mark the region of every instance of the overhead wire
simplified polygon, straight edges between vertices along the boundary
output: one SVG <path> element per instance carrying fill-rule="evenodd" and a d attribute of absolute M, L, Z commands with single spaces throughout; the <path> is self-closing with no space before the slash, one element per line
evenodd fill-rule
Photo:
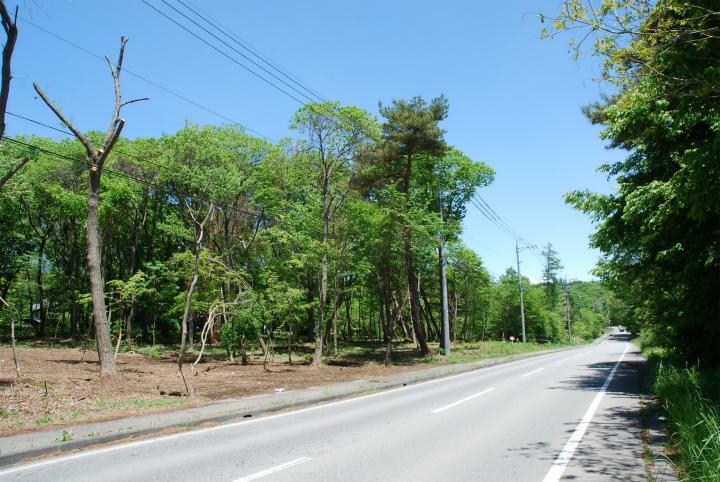
<path fill-rule="evenodd" d="M 75 158 L 32 144 L 5 136 L 1 136 L 0 140 L 4 140 L 14 144 L 22 146 L 32 151 L 40 152 L 47 155 L 77 163 L 87 164 L 85 160 Z M 162 189 L 162 186 L 148 180 L 138 178 L 129 174 L 109 168 L 103 166 L 103 173 L 107 173 L 116 176 L 125 178 L 147 186 L 151 188 Z M 208 196 L 204 200 L 213 205 L 229 212 L 237 212 L 254 216 L 259 213 L 246 210 L 234 206 L 230 206 L 222 202 L 216 200 Z M 194 195 L 182 190 L 174 189 L 177 194 L 188 197 Z"/>
<path fill-rule="evenodd" d="M 290 81 L 298 87 L 293 86 L 229 44 L 169 3 L 165 0 L 159 0 L 164 4 L 221 43 L 299 95 L 313 103 L 318 100 L 326 102 L 325 98 L 309 87 L 298 81 L 291 75 L 278 67 L 262 55 L 232 34 L 217 21 L 208 15 L 202 15 L 197 7 L 193 8 L 186 3 L 180 0 L 178 2 L 203 21 Z M 153 5 L 146 0 L 142 0 L 144 4 L 223 56 L 230 61 L 234 63 L 303 106 L 308 104 L 249 67 Z M 524 238 L 505 222 L 502 218 L 481 195 L 477 194 L 475 198 L 470 200 L 477 210 L 503 233 L 515 241 L 519 241 Z M 239 123 L 167 88 L 156 82 L 125 69 L 127 73 L 168 93 L 190 104 L 270 141 L 275 142 L 270 138 Z M 104 58 L 26 19 L 20 18 L 26 23 L 91 56 L 103 61 Z M 71 133 L 20 115 L 8 113 L 20 118 L 66 134 L 71 135 Z M 333 123 L 337 123 L 337 119 L 325 117 Z M 374 136 L 363 133 L 375 141 Z M 132 157 L 118 150 L 119 154 Z M 537 258 L 536 254 L 533 250 L 533 255 Z M 139 183 L 144 181 L 136 179 Z"/>
<path fill-rule="evenodd" d="M 74 133 L 68 130 L 61 129 L 31 118 L 8 111 L 6 111 L 6 114 L 41 126 L 70 136 L 76 139 Z M 137 162 L 141 162 L 149 164 L 159 168 L 164 168 L 159 164 L 145 158 L 142 159 L 138 156 L 128 153 L 117 147 L 117 145 L 113 147 L 113 152 L 134 160 Z"/>
<path fill-rule="evenodd" d="M 217 52 L 230 61 L 285 95 L 299 104 L 312 110 L 317 115 L 324 118 L 339 127 L 361 134 L 370 139 L 376 141 L 380 141 L 372 133 L 350 122 L 337 112 L 329 116 L 325 113 L 316 111 L 314 105 L 317 101 L 306 95 L 302 96 L 311 101 L 309 103 L 305 102 L 271 80 L 265 77 L 248 66 L 193 30 L 146 0 L 141 1 L 155 12 L 168 20 L 198 40 Z M 179 11 L 165 0 L 159 0 L 207 33 L 245 58 L 247 57 L 223 41 L 183 13 Z M 210 22 L 206 18 L 205 22 Z M 296 93 L 298 89 L 293 89 Z"/>
<path fill-rule="evenodd" d="M 277 141 L 235 120 L 189 98 L 153 80 L 126 68 L 122 68 L 124 72 L 164 92 L 229 123 L 237 126 L 251 133 L 276 144 Z M 33 22 L 23 17 L 18 17 L 21 21 L 74 48 L 100 61 L 105 62 L 104 57 L 93 52 L 72 41 Z"/>
<path fill-rule="evenodd" d="M 296 93 L 304 97 L 311 102 L 324 101 L 313 95 L 308 95 L 258 63 L 248 56 L 244 54 L 201 25 L 197 22 L 181 11 L 165 0 L 159 0 L 164 4 L 199 28 L 224 45 L 258 68 Z"/>
<path fill-rule="evenodd" d="M 303 89 L 325 102 L 327 102 L 326 97 L 291 74 L 285 69 L 280 66 L 274 61 L 234 33 L 228 28 L 220 22 L 188 0 L 178 0 L 178 2 L 225 36 L 233 41 L 259 60 Z"/>

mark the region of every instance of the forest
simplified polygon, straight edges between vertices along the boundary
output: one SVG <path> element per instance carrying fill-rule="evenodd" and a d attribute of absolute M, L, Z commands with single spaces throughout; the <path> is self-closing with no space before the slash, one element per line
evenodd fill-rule
<path fill-rule="evenodd" d="M 381 119 L 360 108 L 332 101 L 304 103 L 289 120 L 291 135 L 276 142 L 249 134 L 239 125 L 185 125 L 180 131 L 155 138 L 123 138 L 124 110 L 148 98 L 124 99 L 121 88 L 126 39 L 122 37 L 116 62 L 106 58 L 114 89 L 114 104 L 108 130 L 82 132 L 36 81 L 33 85 L 39 100 L 58 120 L 57 127 L 6 110 L 11 78 L 10 62 L 18 33 L 16 23 L 2 4 L 6 34 L 0 114 L 30 122 L 46 133 L 5 137 L 3 126 L 0 161 L 4 175 L 0 184 L 0 285 L 2 334 L 11 340 L 17 375 L 16 339 L 96 348 L 101 375 L 115 375 L 118 349 L 144 345 L 175 346 L 179 374 L 187 353 L 221 346 L 229 360 L 247 363 L 247 351 L 285 345 L 290 360 L 295 346 L 307 344 L 312 347 L 311 365 L 321 365 L 325 356 L 338 356 L 338 345 L 368 340 L 386 347 L 385 364 L 390 363 L 393 343 L 414 343 L 421 358 L 431 354 L 430 343 L 443 340 L 445 305 L 451 342 L 526 339 L 539 343 L 592 339 L 601 333 L 617 307 L 610 292 L 597 284 L 560 280 L 561 262 L 551 243 L 544 246 L 544 282 L 534 286 L 511 267 L 495 280 L 486 270 L 479 255 L 462 245 L 460 229 L 469 205 L 477 207 L 476 194 L 494 180 L 494 169 L 446 143 L 442 124 L 450 109 L 446 97 L 399 99 L 378 106 Z M 444 305 L 441 284 L 448 280 Z"/>
<path fill-rule="evenodd" d="M 387 344 L 396 340 L 416 343 L 420 354 L 429 354 L 428 342 L 441 339 L 438 247 L 441 239 L 446 243 L 450 334 L 453 341 L 520 339 L 521 331 L 517 271 L 512 268 L 494 280 L 478 255 L 460 242 L 462 220 L 476 192 L 493 181 L 493 169 L 446 144 L 439 124 L 448 113 L 448 102 L 442 97 L 427 102 L 422 99 L 397 100 L 381 108 L 382 122 L 357 107 L 332 103 L 304 105 L 289 122 L 295 136 L 274 144 L 231 126 L 188 125 L 174 134 L 158 138 L 118 139 L 103 168 L 99 192 L 98 225 L 102 289 L 109 344 L 169 344 L 189 348 L 221 343 L 231 360 L 261 343 L 314 343 L 314 363 L 321 363 L 323 354 L 337 354 L 337 344 L 367 339 Z M 11 311 L 17 321 L 16 337 L 92 344 L 98 335 L 87 258 L 88 181 L 91 174 L 83 145 L 70 135 L 56 140 L 29 134 L 2 142 L 2 165 L 11 166 L 26 158 L 31 159 L 0 191 L 3 219 L 0 294 L 11 308 L 0 312 L 7 336 Z M 568 316 L 572 335 L 590 340 L 603 330 L 616 306 L 609 291 L 592 282 L 571 282 L 566 296 L 559 256 L 550 243 L 542 253 L 547 264 L 544 283 L 535 286 L 523 278 L 528 339 L 541 342 L 568 340 Z M 103 133 L 88 132 L 85 139 L 100 143 Z"/>

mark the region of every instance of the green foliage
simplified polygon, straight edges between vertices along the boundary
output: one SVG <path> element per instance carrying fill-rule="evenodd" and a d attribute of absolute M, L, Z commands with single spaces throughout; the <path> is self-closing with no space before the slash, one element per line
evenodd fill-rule
<path fill-rule="evenodd" d="M 718 398 L 718 373 L 707 369 L 703 370 L 696 366 L 682 368 L 669 356 L 668 352 L 650 352 L 650 362 L 653 369 L 653 380 L 652 387 L 667 414 L 667 423 L 670 435 L 670 445 L 679 452 L 676 461 L 685 480 L 716 480 L 720 475 L 720 406 Z"/>
<path fill-rule="evenodd" d="M 487 165 L 446 144 L 440 123 L 448 114 L 448 101 L 442 97 L 427 102 L 420 98 L 397 100 L 382 108 L 383 125 L 364 110 L 331 102 L 304 106 L 290 119 L 295 139 L 284 139 L 276 145 L 251 136 L 236 127 L 187 125 L 177 132 L 157 138 L 121 139 L 107 162 L 111 170 L 102 179 L 100 216 L 107 306 L 111 309 L 115 333 L 123 329 L 123 350 L 133 350 L 155 359 L 167 357 L 178 344 L 189 284 L 194 274 L 198 219 L 211 212 L 198 249 L 198 280 L 188 311 L 194 343 L 203 337 L 211 352 L 243 353 L 260 342 L 276 339 L 298 344 L 314 338 L 312 332 L 323 311 L 323 331 L 331 341 L 334 321 L 339 340 L 412 340 L 407 255 L 412 258 L 412 271 L 419 280 L 420 324 L 430 340 L 437 339 L 440 314 L 440 294 L 437 249 L 441 234 L 446 242 L 452 337 L 456 343 L 507 339 L 520 336 L 519 299 L 515 272 L 493 280 L 478 255 L 460 243 L 467 204 L 477 191 L 493 182 L 495 172 Z M 82 161 L 82 147 L 75 141 L 31 137 L 24 140 L 71 158 L 59 160 L 45 153 L 32 152 L 33 159 L 0 193 L 0 287 L 21 320 L 42 297 L 49 322 L 60 338 L 71 337 L 74 343 L 93 340 L 84 238 L 87 173 Z M 547 308 L 541 288 L 523 279 L 529 338 L 543 344 L 565 341 L 564 310 Z M 571 305 L 578 336 L 590 339 L 609 321 L 605 292 L 587 290 L 580 284 L 573 288 Z M 0 163 L 10 165 L 26 153 L 16 146 L 0 144 Z M 327 291 L 323 308 L 320 303 L 322 270 L 327 270 Z M 38 336 L 37 330 L 17 327 L 20 338 Z M 6 333 L 7 312 L 0 309 L 0 330 Z M 389 320 L 397 321 L 392 332 Z"/>
<path fill-rule="evenodd" d="M 595 194 L 583 191 L 568 193 L 566 201 L 589 215 L 598 226 L 591 243 L 605 254 L 596 271 L 623 299 L 630 310 L 628 320 L 636 331 L 649 326 L 664 346 L 677 347 L 688 362 L 720 363 L 720 305 L 716 302 L 720 288 L 720 188 L 720 97 L 717 92 L 720 80 L 720 12 L 716 2 L 704 1 L 689 3 L 676 0 L 664 0 L 656 2 L 604 0 L 599 6 L 579 0 L 567 0 L 553 26 L 554 33 L 578 28 L 595 40 L 592 50 L 605 60 L 605 77 L 616 85 L 615 95 L 585 110 L 592 121 L 605 126 L 602 136 L 611 147 L 627 149 L 629 153 L 624 161 L 599 167 L 618 185 L 612 194 Z"/>

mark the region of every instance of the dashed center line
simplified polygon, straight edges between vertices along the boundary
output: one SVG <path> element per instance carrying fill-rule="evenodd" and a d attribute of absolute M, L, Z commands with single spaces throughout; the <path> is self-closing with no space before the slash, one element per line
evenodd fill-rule
<path fill-rule="evenodd" d="M 523 374 L 522 377 L 526 377 L 532 375 L 541 371 L 545 369 L 542 367 L 540 368 L 539 368 L 530 372 Z"/>
<path fill-rule="evenodd" d="M 473 399 L 495 390 L 495 388 L 489 388 L 485 390 L 452 403 L 447 405 L 431 411 L 434 414 L 439 413 Z"/>
<path fill-rule="evenodd" d="M 233 482 L 247 482 L 255 480 L 281 471 L 300 464 L 312 459 L 309 457 L 301 457 L 285 463 L 284 463 L 244 477 L 236 480 Z"/>

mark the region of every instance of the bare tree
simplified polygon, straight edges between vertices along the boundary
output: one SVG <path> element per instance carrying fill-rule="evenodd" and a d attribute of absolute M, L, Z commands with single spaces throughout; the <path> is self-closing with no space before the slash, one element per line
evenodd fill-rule
<path fill-rule="evenodd" d="M 214 203 L 210 204 L 204 217 L 201 217 L 201 208 L 195 211 L 192 205 L 185 199 L 185 205 L 187 213 L 191 220 L 193 225 L 194 239 L 193 245 L 194 263 L 193 276 L 188 285 L 187 293 L 181 327 L 181 341 L 177 364 L 177 369 L 183 380 L 188 395 L 192 395 L 182 370 L 183 364 L 183 360 L 187 347 L 188 331 L 188 327 L 192 313 L 192 298 L 199 278 L 200 262 L 200 258 L 205 230 L 208 223 L 212 218 L 215 210 Z"/>
<path fill-rule="evenodd" d="M 99 147 L 79 131 L 49 99 L 36 82 L 32 85 L 45 103 L 85 147 L 89 172 L 88 209 L 86 224 L 87 265 L 90 279 L 93 317 L 96 331 L 96 339 L 99 358 L 101 375 L 112 375 L 116 373 L 116 366 L 110 338 L 110 329 L 106 311 L 104 292 L 104 281 L 101 266 L 101 245 L 99 229 L 99 197 L 103 167 L 122 131 L 125 121 L 120 116 L 122 107 L 130 103 L 148 99 L 144 98 L 122 102 L 120 76 L 127 39 L 123 35 L 117 62 L 114 66 L 109 58 L 105 57 L 110 69 L 114 83 L 115 103 L 109 127 Z"/>
<path fill-rule="evenodd" d="M 16 24 L 18 9 L 16 6 L 14 17 L 10 17 L 5 4 L 3 0 L 0 0 L 0 14 L 2 25 L 5 31 L 7 39 L 4 46 L 2 54 L 2 63 L 0 93 L 0 139 L 4 136 L 5 128 L 5 116 L 6 108 L 9 96 L 10 83 L 12 78 L 11 69 L 11 61 L 18 34 L 17 24 Z M 0 179 L 0 190 L 31 158 L 25 157 L 5 174 Z"/>
<path fill-rule="evenodd" d="M 9 314 L 10 328 L 10 334 L 12 350 L 12 354 L 17 378 L 20 378 L 21 374 L 19 364 L 17 358 L 15 344 L 16 346 L 15 333 L 15 324 L 13 312 L 13 308 L 0 296 L 0 305 L 3 305 L 7 309 Z"/>

